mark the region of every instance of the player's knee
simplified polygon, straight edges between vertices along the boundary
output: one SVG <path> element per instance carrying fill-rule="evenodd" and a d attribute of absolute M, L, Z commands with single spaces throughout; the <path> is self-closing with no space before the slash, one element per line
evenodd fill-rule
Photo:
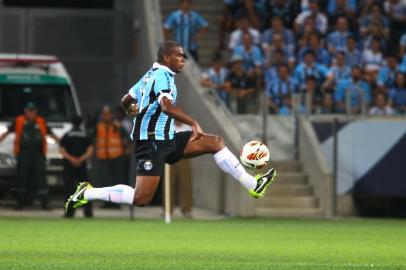
<path fill-rule="evenodd" d="M 136 195 L 134 196 L 133 205 L 136 206 L 143 207 L 148 205 L 151 202 L 152 198 L 153 197 L 146 194 L 142 194 L 140 195 Z"/>

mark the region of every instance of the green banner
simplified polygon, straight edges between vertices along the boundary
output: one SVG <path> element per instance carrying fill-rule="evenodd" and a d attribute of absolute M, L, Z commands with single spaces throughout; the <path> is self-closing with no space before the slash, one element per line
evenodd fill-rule
<path fill-rule="evenodd" d="M 57 76 L 50 75 L 28 74 L 0 74 L 0 84 L 54 84 L 67 85 L 69 81 L 65 78 Z"/>

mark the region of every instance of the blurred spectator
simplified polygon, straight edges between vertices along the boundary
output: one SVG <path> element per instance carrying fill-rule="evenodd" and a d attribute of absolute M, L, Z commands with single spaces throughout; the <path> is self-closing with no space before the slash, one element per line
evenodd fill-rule
<path fill-rule="evenodd" d="M 337 108 L 341 111 L 345 111 L 346 107 L 345 105 L 347 96 L 348 94 L 350 99 L 351 113 L 360 113 L 361 111 L 362 101 L 367 104 L 370 104 L 371 100 L 371 90 L 369 85 L 362 79 L 363 73 L 361 67 L 352 67 L 351 78 L 342 80 L 338 83 L 337 88 L 335 94 L 335 100 L 337 104 Z"/>
<path fill-rule="evenodd" d="M 283 51 L 280 49 L 276 49 L 273 53 L 271 58 L 272 60 L 270 64 L 266 70 L 265 69 L 265 74 L 264 78 L 265 82 L 269 82 L 274 79 L 278 77 L 279 67 L 282 65 L 286 64 L 286 63 Z"/>
<path fill-rule="evenodd" d="M 312 50 L 307 50 L 304 54 L 303 58 L 303 62 L 297 65 L 294 71 L 294 77 L 297 82 L 298 82 L 300 89 L 304 89 L 305 85 L 305 81 L 307 77 L 312 76 L 316 78 L 318 86 L 319 86 L 323 83 L 326 78 L 328 73 L 328 69 L 324 66 L 315 62 L 315 52 Z"/>
<path fill-rule="evenodd" d="M 362 60 L 362 53 L 357 47 L 357 43 L 354 37 L 353 36 L 349 36 L 347 39 L 347 46 L 345 51 L 346 53 L 346 63 L 351 67 L 357 66 L 361 66 Z"/>
<path fill-rule="evenodd" d="M 299 4 L 300 8 L 300 11 L 307 11 L 309 10 L 309 6 L 310 0 L 300 0 L 296 1 L 296 4 Z M 298 2 L 300 3 L 297 3 Z"/>
<path fill-rule="evenodd" d="M 401 58 L 402 56 L 402 60 L 400 68 L 403 71 L 401 72 L 406 72 L 406 33 L 404 34 L 403 34 L 400 40 L 399 45 L 399 52 Z"/>
<path fill-rule="evenodd" d="M 27 205 L 32 205 L 32 193 L 36 193 L 41 202 L 41 208 L 45 210 L 49 210 L 49 190 L 46 178 L 46 164 L 45 166 L 47 147 L 47 135 L 51 137 L 54 141 L 59 142 L 59 138 L 54 134 L 48 126 L 45 119 L 38 115 L 37 106 L 32 102 L 28 102 L 25 106 L 23 115 L 19 115 L 5 133 L 1 134 L 0 139 L 1 143 L 10 133 L 15 132 L 14 147 L 14 153 L 17 161 L 16 174 L 16 184 L 12 191 L 13 195 L 17 201 L 17 209 L 22 209 Z"/>
<path fill-rule="evenodd" d="M 374 103 L 375 105 L 370 109 L 369 114 L 375 116 L 385 116 L 392 115 L 395 113 L 392 107 L 388 104 L 385 94 L 382 93 L 382 92 L 378 92 L 375 94 Z"/>
<path fill-rule="evenodd" d="M 395 108 L 398 112 L 403 114 L 406 113 L 406 76 L 404 73 L 398 72 L 396 75 L 396 80 L 395 84 L 389 91 L 389 95 L 391 102 Z"/>
<path fill-rule="evenodd" d="M 293 52 L 295 49 L 295 38 L 292 31 L 284 27 L 283 24 L 282 19 L 279 17 L 273 17 L 271 21 L 271 25 L 272 27 L 268 29 L 262 34 L 261 39 L 261 43 L 263 48 L 265 49 L 273 42 L 273 38 L 274 34 L 278 34 L 282 37 L 284 49 L 285 47 L 289 52 Z"/>
<path fill-rule="evenodd" d="M 296 109 L 298 113 L 303 114 L 301 113 L 306 113 L 306 110 L 304 106 L 300 104 L 297 104 L 298 99 L 294 98 L 293 98 L 291 94 L 287 94 L 282 96 L 282 104 L 278 112 L 278 115 L 287 116 L 292 115 Z"/>
<path fill-rule="evenodd" d="M 64 184 L 65 200 L 67 200 L 72 193 L 76 190 L 78 183 L 84 181 L 88 178 L 87 165 L 87 160 L 91 158 L 93 151 L 92 141 L 81 127 L 82 119 L 80 116 L 75 116 L 72 120 L 72 129 L 63 135 L 60 144 L 60 152 L 63 156 L 64 178 Z M 84 213 L 85 217 L 91 217 L 93 216 L 91 203 L 87 203 L 84 208 Z M 66 213 L 65 212 L 65 217 L 73 217 L 75 213 L 75 209 Z"/>
<path fill-rule="evenodd" d="M 296 18 L 295 21 L 294 28 L 296 33 L 298 33 L 302 32 L 302 28 L 305 23 L 305 22 L 309 17 L 313 17 L 315 21 L 315 26 L 318 32 L 324 34 L 326 34 L 328 26 L 328 20 L 325 14 L 319 11 L 320 8 L 317 0 L 309 0 L 309 10 L 302 11 Z"/>
<path fill-rule="evenodd" d="M 325 93 L 322 98 L 321 106 L 318 109 L 317 107 L 316 113 L 327 114 L 332 114 L 337 113 L 334 100 L 333 95 L 329 93 Z"/>
<path fill-rule="evenodd" d="M 265 81 L 265 89 L 269 101 L 268 104 L 270 113 L 278 113 L 279 109 L 282 105 L 282 96 L 298 92 L 297 91 L 297 85 L 293 78 L 290 76 L 289 69 L 287 65 L 280 65 L 279 68 L 277 77 Z"/>
<path fill-rule="evenodd" d="M 199 14 L 191 9 L 191 0 L 179 0 L 180 6 L 179 10 L 173 11 L 167 18 L 164 23 L 164 32 L 166 40 L 171 39 L 175 40 L 181 44 L 183 48 L 189 52 L 198 63 L 198 43 L 204 35 L 208 30 L 208 24 L 206 20 Z"/>
<path fill-rule="evenodd" d="M 243 41 L 243 34 L 248 33 L 251 37 L 252 42 L 256 45 L 260 45 L 260 32 L 256 29 L 250 26 L 250 23 L 248 17 L 244 17 L 238 20 L 238 29 L 235 30 L 231 33 L 228 47 L 232 52 L 237 46 L 242 45 Z"/>
<path fill-rule="evenodd" d="M 170 173 L 171 177 L 170 186 L 171 195 L 170 210 L 173 214 L 174 206 L 178 203 L 183 216 L 186 218 L 192 218 L 192 176 L 190 160 L 188 159 L 183 159 L 178 162 L 170 166 Z M 175 132 L 180 132 L 191 131 L 191 127 L 187 125 L 175 120 Z"/>
<path fill-rule="evenodd" d="M 100 120 L 95 129 L 90 132 L 90 136 L 96 140 L 95 148 L 97 161 L 97 170 L 98 178 L 103 185 L 109 186 L 113 186 L 117 184 L 126 184 L 128 180 L 123 174 L 126 164 L 125 162 L 126 158 L 126 151 L 128 148 L 129 136 L 125 128 L 115 121 L 114 121 L 112 112 L 110 107 L 104 106 L 101 113 Z M 111 206 L 113 205 L 107 204 L 104 206 Z"/>
<path fill-rule="evenodd" d="M 343 51 L 347 49 L 347 41 L 348 37 L 352 34 L 348 31 L 348 21 L 346 17 L 340 16 L 342 17 L 338 17 L 336 25 L 336 30 L 328 34 L 327 39 L 327 45 L 328 51 L 332 54 L 333 54 L 337 51 Z"/>
<path fill-rule="evenodd" d="M 292 97 L 290 94 L 286 94 L 281 97 L 281 104 L 279 109 L 278 110 L 278 115 L 288 116 L 289 115 L 292 113 Z"/>
<path fill-rule="evenodd" d="M 271 44 L 264 44 L 265 60 L 265 66 L 267 66 L 271 65 L 274 61 L 275 55 L 277 51 L 281 51 L 282 53 L 283 58 L 283 62 L 288 64 L 290 68 L 294 68 L 295 60 L 294 51 L 289 49 L 289 47 L 285 46 L 284 47 L 284 43 L 283 36 L 282 35 L 278 33 L 274 33 L 273 35 L 272 42 Z"/>
<path fill-rule="evenodd" d="M 305 11 L 310 9 L 310 4 L 311 0 L 295 0 L 296 4 L 301 11 Z M 327 3 L 327 0 L 317 0 L 318 4 L 319 3 L 321 11 L 322 10 L 326 10 Z"/>
<path fill-rule="evenodd" d="M 319 33 L 316 28 L 315 24 L 315 20 L 314 17 L 308 17 L 305 21 L 303 28 L 300 33 L 298 33 L 296 34 L 297 40 L 297 44 L 296 48 L 302 48 L 306 46 L 308 41 L 311 34 L 315 33 Z"/>
<path fill-rule="evenodd" d="M 311 51 L 315 52 L 316 58 L 316 62 L 323 65 L 328 66 L 330 63 L 330 56 L 326 49 L 322 46 L 320 39 L 320 37 L 318 33 L 314 32 L 308 37 L 307 46 L 303 47 L 299 52 L 299 54 L 298 58 L 301 63 L 303 60 L 304 54 L 309 50 L 313 50 Z"/>
<path fill-rule="evenodd" d="M 255 87 L 254 82 L 248 75 L 244 70 L 241 56 L 234 55 L 231 60 L 231 70 L 226 79 L 225 83 L 225 87 L 226 91 L 230 93 L 230 95 L 236 98 L 236 108 L 235 112 L 239 114 L 247 113 L 251 111 L 252 107 L 256 107 L 255 104 Z"/>
<path fill-rule="evenodd" d="M 368 14 L 362 17 L 361 18 L 359 22 L 360 27 L 359 30 L 362 37 L 364 37 L 368 36 L 371 32 L 371 26 L 376 25 L 378 25 L 382 30 L 382 34 L 385 39 L 389 37 L 389 22 L 387 18 L 387 17 L 382 14 L 380 5 L 376 3 L 375 3 L 370 6 L 370 10 Z"/>
<path fill-rule="evenodd" d="M 270 14 L 271 18 L 278 17 L 282 19 L 284 26 L 291 28 L 293 27 L 294 15 L 295 14 L 294 7 L 294 1 L 292 0 L 270 0 Z"/>
<path fill-rule="evenodd" d="M 225 48 L 225 44 L 224 46 L 225 41 L 226 33 L 232 30 L 235 26 L 237 18 L 236 14 L 240 5 L 240 1 L 238 0 L 223 0 L 223 10 L 220 21 L 219 32 L 219 50 L 224 50 Z"/>
<path fill-rule="evenodd" d="M 400 54 L 402 57 L 405 53 L 406 55 L 406 31 L 402 36 L 399 43 L 400 53 Z"/>
<path fill-rule="evenodd" d="M 378 77 L 377 79 L 377 83 L 378 87 L 390 89 L 390 88 L 394 87 L 396 80 L 396 74 L 398 71 L 398 66 L 397 57 L 392 54 L 388 54 L 386 58 L 386 65 L 379 69 Z"/>
<path fill-rule="evenodd" d="M 341 80 L 349 78 L 351 75 L 351 67 L 346 64 L 346 59 L 345 52 L 341 51 L 339 51 L 335 54 L 335 58 L 333 62 L 334 63 L 330 68 L 328 73 L 326 82 L 323 85 L 324 88 L 329 89 L 335 89 L 336 84 Z"/>
<path fill-rule="evenodd" d="M 406 2 L 403 0 L 386 0 L 384 4 L 384 8 L 391 22 L 391 27 L 392 37 L 394 40 L 398 40 L 405 28 L 406 18 Z"/>
<path fill-rule="evenodd" d="M 253 27 L 257 29 L 262 29 L 264 28 L 264 24 L 266 20 L 269 16 L 268 4 L 268 0 L 244 0 L 238 11 L 238 16 L 241 17 L 248 17 L 252 23 Z"/>
<path fill-rule="evenodd" d="M 214 89 L 226 105 L 229 108 L 229 93 L 226 91 L 224 83 L 226 78 L 228 74 L 228 71 L 223 65 L 221 54 L 217 53 L 213 57 L 211 64 L 211 66 L 207 71 L 203 73 L 201 81 L 202 86 L 207 87 Z"/>
<path fill-rule="evenodd" d="M 233 52 L 233 56 L 237 56 L 243 58 L 243 66 L 245 71 L 249 76 L 253 78 L 261 73 L 261 68 L 263 64 L 264 60 L 261 50 L 258 46 L 252 44 L 251 36 L 247 33 L 243 33 L 243 44 L 236 47 Z"/>
<path fill-rule="evenodd" d="M 380 46 L 382 50 L 386 50 L 388 45 L 384 35 L 383 34 L 382 28 L 379 23 L 372 23 L 371 27 L 370 28 L 371 30 L 369 34 L 363 40 L 363 45 L 362 43 L 363 49 L 371 49 L 372 47 L 372 42 L 374 38 L 378 38 L 380 43 Z"/>
<path fill-rule="evenodd" d="M 327 8 L 327 12 L 329 19 L 331 25 L 334 25 L 339 17 L 343 17 L 352 18 L 356 15 L 357 8 L 356 3 L 357 5 L 356 0 L 328 0 Z"/>
<path fill-rule="evenodd" d="M 383 64 L 383 60 L 384 60 L 379 37 L 373 37 L 371 45 L 371 49 L 364 49 L 362 57 L 362 65 L 364 68 L 367 74 L 371 74 L 374 79 Z"/>
<path fill-rule="evenodd" d="M 371 9 L 371 6 L 374 4 L 378 4 L 378 1 L 376 0 L 358 0 L 357 3 L 358 1 L 359 16 L 365 16 L 369 14 Z"/>
<path fill-rule="evenodd" d="M 322 97 L 322 93 L 319 86 L 317 85 L 317 81 L 315 77 L 311 76 L 306 77 L 306 82 L 304 92 L 305 93 L 304 98 L 302 102 L 303 103 L 305 107 L 307 112 L 312 113 L 314 113 L 320 105 Z"/>
<path fill-rule="evenodd" d="M 113 114 L 114 119 L 118 122 L 118 124 L 122 126 L 127 132 L 129 135 L 132 131 L 133 125 L 133 121 L 127 116 L 125 112 L 121 106 L 117 106 L 114 110 L 114 116 Z"/>

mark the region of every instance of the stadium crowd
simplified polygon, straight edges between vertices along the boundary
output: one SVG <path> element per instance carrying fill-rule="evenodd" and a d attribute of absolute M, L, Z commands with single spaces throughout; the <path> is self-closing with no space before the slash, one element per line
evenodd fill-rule
<path fill-rule="evenodd" d="M 310 113 L 359 113 L 365 108 L 373 115 L 406 114 L 406 4 L 404 0 L 387 0 L 383 1 L 363 0 L 224 0 L 224 11 L 219 29 L 219 50 L 214 54 L 211 65 L 202 77 L 202 85 L 215 89 L 223 101 L 236 113 L 253 113 L 259 106 L 259 89 L 265 89 L 270 113 L 285 115 L 291 114 L 293 110 Z M 207 29 L 207 23 L 197 12 L 193 11 L 196 20 L 190 19 L 191 26 L 196 21 L 195 29 L 196 35 L 191 34 L 190 38 L 194 41 L 192 55 L 197 60 L 197 44 Z M 181 30 L 182 24 L 176 24 L 172 13 L 165 22 L 164 29 Z M 182 0 L 180 12 L 188 12 L 190 1 Z M 183 37 L 178 39 L 181 43 L 185 43 Z"/>

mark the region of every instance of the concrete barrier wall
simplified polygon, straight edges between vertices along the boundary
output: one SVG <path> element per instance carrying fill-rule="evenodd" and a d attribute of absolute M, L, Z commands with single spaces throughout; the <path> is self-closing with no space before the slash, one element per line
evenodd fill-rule
<path fill-rule="evenodd" d="M 318 140 L 311 124 L 307 119 L 300 117 L 299 124 L 299 158 L 303 166 L 304 171 L 308 174 L 310 182 L 314 189 L 315 195 L 319 199 L 320 207 L 322 210 L 325 217 L 330 217 L 334 214 L 333 207 L 333 198 L 332 194 L 333 182 L 333 178 L 332 173 L 329 169 L 325 161 L 325 158 L 321 150 Z"/>

